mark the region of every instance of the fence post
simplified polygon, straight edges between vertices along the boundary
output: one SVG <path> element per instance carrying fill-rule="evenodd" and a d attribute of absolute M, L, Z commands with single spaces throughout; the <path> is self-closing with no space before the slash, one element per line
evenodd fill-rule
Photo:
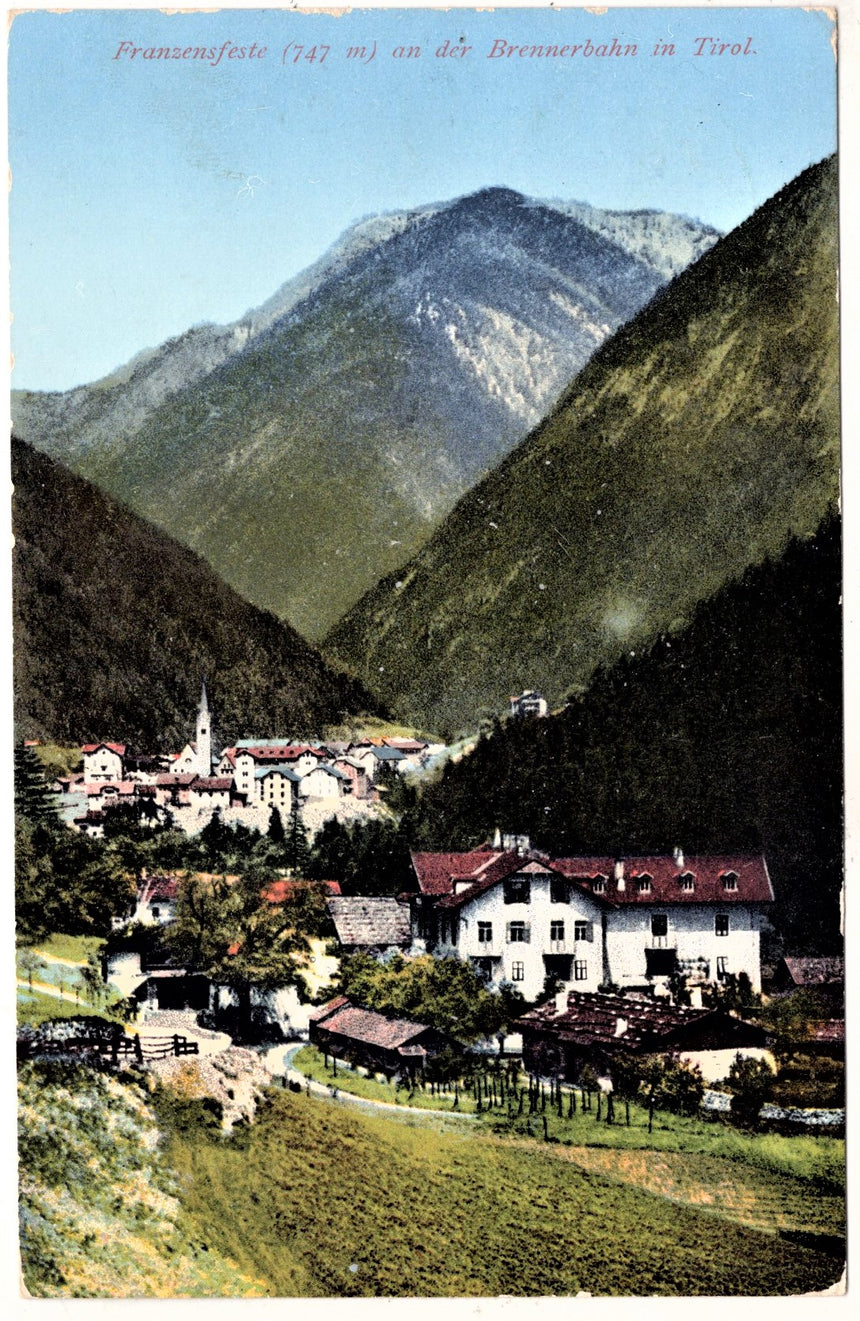
<path fill-rule="evenodd" d="M 180 1039 L 178 1034 L 173 1034 L 173 1054 L 178 1057 L 180 1053 Z"/>

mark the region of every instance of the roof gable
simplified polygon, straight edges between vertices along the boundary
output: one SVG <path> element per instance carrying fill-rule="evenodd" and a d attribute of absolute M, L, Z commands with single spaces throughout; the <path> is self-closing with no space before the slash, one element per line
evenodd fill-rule
<path fill-rule="evenodd" d="M 346 946 L 360 946 L 367 947 L 392 946 L 407 947 L 411 940 L 410 916 L 408 909 L 395 898 L 382 897 L 343 896 L 327 899 L 327 905 L 336 929 L 339 941 Z"/>

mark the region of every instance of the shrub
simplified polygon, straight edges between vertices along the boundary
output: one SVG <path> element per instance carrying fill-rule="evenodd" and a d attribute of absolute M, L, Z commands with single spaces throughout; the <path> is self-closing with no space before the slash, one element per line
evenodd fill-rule
<path fill-rule="evenodd" d="M 767 1061 L 742 1056 L 738 1053 L 731 1067 L 728 1079 L 729 1090 L 733 1093 L 731 1103 L 731 1115 L 734 1122 L 743 1127 L 757 1128 L 761 1107 L 771 1096 L 776 1076 Z"/>

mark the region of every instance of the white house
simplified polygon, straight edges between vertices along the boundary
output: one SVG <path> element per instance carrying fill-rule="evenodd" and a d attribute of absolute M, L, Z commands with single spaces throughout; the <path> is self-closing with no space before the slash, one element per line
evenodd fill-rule
<path fill-rule="evenodd" d="M 246 795 L 249 802 L 255 799 L 261 801 L 258 791 L 260 780 L 259 771 L 277 767 L 287 767 L 300 778 L 326 761 L 328 755 L 318 748 L 303 744 L 293 744 L 286 740 L 263 741 L 259 740 L 240 740 L 233 751 L 234 775 L 237 789 Z"/>
<path fill-rule="evenodd" d="M 119 781 L 123 779 L 126 745 L 119 743 L 99 743 L 85 745 L 81 748 L 84 765 L 83 777 L 85 782 L 90 783 L 98 781 Z"/>
<path fill-rule="evenodd" d="M 254 774 L 254 788 L 252 792 L 255 801 L 269 807 L 276 806 L 282 813 L 290 813 L 297 808 L 299 787 L 301 778 L 291 765 L 275 764 L 256 768 Z"/>
<path fill-rule="evenodd" d="M 765 860 L 755 856 L 685 858 L 681 855 L 616 860 L 605 857 L 549 858 L 531 850 L 507 851 L 486 847 L 467 854 L 412 854 L 417 890 L 411 897 L 413 936 L 438 956 L 457 955 L 472 962 L 495 985 L 509 980 L 530 1000 L 541 995 L 548 974 L 586 993 L 608 985 L 664 991 L 672 973 L 683 973 L 688 983 L 717 982 L 730 974 L 746 973 L 755 992 L 761 989 L 760 938 L 765 906 L 774 900 Z"/>
<path fill-rule="evenodd" d="M 339 768 L 323 764 L 319 764 L 300 777 L 299 793 L 302 797 L 320 799 L 340 798 L 346 793 L 351 792 L 352 782 L 347 774 Z"/>
<path fill-rule="evenodd" d="M 533 690 L 525 690 L 523 693 L 510 697 L 510 713 L 512 717 L 519 718 L 535 716 L 541 718 L 548 715 L 548 704 L 545 698 L 539 693 Z"/>

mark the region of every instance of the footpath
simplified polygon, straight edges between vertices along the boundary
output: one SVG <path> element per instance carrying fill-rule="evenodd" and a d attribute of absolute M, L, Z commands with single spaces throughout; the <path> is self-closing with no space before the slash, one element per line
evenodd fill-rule
<path fill-rule="evenodd" d="M 328 1100 L 355 1106 L 363 1110 L 411 1120 L 429 1120 L 435 1122 L 450 1120 L 472 1122 L 478 1117 L 474 1114 L 445 1110 L 425 1109 L 402 1104 L 380 1101 L 358 1096 L 337 1087 L 336 1083 L 325 1084 L 308 1077 L 293 1066 L 294 1057 L 303 1048 L 304 1042 L 288 1047 L 279 1046 L 270 1050 L 262 1057 L 266 1068 L 274 1077 L 281 1076 L 286 1083 L 298 1084 L 306 1094 L 320 1096 Z"/>

